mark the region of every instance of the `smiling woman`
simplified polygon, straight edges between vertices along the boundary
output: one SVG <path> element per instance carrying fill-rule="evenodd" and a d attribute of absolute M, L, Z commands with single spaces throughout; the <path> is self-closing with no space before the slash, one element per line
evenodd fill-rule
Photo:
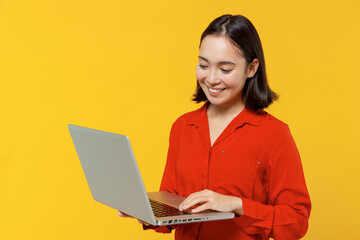
<path fill-rule="evenodd" d="M 169 227 L 156 227 L 143 224 L 144 228 L 166 233 L 175 229 L 175 239 L 230 239 L 267 239 L 271 237 L 277 239 L 298 239 L 304 236 L 307 231 L 311 205 L 305 181 L 300 157 L 297 148 L 287 125 L 263 110 L 277 99 L 277 95 L 269 88 L 266 77 L 265 64 L 260 40 L 254 27 L 248 19 L 239 15 L 224 15 L 214 20 L 204 32 L 201 38 L 199 61 L 196 69 L 197 85 L 194 102 L 206 102 L 200 109 L 183 115 L 176 120 L 171 129 L 168 156 L 160 190 L 174 193 L 187 197 L 179 206 L 180 210 L 190 209 L 195 213 L 210 209 L 218 211 L 230 211 L 236 214 L 235 219 L 176 225 Z"/>
<path fill-rule="evenodd" d="M 197 69 L 196 74 L 199 84 L 207 99 L 215 106 L 228 107 L 235 107 L 234 102 L 242 103 L 241 94 L 244 85 L 247 78 L 252 77 L 256 71 L 258 65 L 252 64 L 251 68 L 246 66 L 246 60 L 236 52 L 234 50 L 228 40 L 222 36 L 216 36 L 210 35 L 203 39 L 200 49 L 199 63 Z"/>
<path fill-rule="evenodd" d="M 208 69 L 210 64 L 209 59 L 205 58 L 202 54 L 212 54 L 213 61 L 219 61 L 213 63 L 212 71 L 216 70 L 215 65 L 223 74 L 230 73 L 234 70 L 238 73 L 242 73 L 243 77 L 241 78 L 244 83 L 239 94 L 241 95 L 241 99 L 247 107 L 256 111 L 267 107 L 279 97 L 272 91 L 268 85 L 265 66 L 265 61 L 262 47 L 260 39 L 255 28 L 247 18 L 243 17 L 230 17 L 230 15 L 224 15 L 211 23 L 201 36 L 199 63 L 197 70 L 197 77 L 198 81 L 196 92 L 194 95 L 194 101 L 198 102 L 207 101 L 209 97 L 199 81 L 205 77 L 219 77 L 215 75 L 210 76 L 202 71 Z M 226 58 L 229 60 L 224 60 Z"/>

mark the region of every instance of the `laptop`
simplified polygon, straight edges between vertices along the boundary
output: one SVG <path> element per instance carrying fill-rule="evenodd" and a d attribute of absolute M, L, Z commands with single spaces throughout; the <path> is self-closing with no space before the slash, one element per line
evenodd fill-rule
<path fill-rule="evenodd" d="M 179 205 L 185 198 L 181 196 L 165 191 L 147 193 L 128 137 L 123 135 L 101 131 L 69 124 L 68 126 L 76 151 L 81 163 L 89 187 L 94 200 L 125 213 L 131 216 L 156 226 L 180 224 L 218 220 L 230 219 L 234 218 L 235 214 L 231 212 L 219 212 L 211 210 L 199 213 L 191 213 L 178 210 Z"/>

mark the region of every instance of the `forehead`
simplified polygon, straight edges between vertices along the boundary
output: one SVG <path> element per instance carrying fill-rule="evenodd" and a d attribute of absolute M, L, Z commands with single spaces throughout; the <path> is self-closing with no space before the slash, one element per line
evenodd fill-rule
<path fill-rule="evenodd" d="M 209 35 L 205 37 L 201 43 L 200 48 L 200 56 L 205 58 L 210 62 L 232 61 L 235 62 L 244 62 L 245 58 L 241 55 L 241 50 L 240 50 L 236 47 L 224 36 L 219 36 Z"/>

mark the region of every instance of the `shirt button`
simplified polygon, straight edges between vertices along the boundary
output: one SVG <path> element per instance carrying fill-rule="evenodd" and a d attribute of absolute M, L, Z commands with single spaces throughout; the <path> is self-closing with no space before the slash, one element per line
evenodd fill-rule
<path fill-rule="evenodd" d="M 260 165 L 260 162 L 257 162 L 258 165 Z"/>
<path fill-rule="evenodd" d="M 224 151 L 223 149 L 222 153 L 226 152 Z"/>

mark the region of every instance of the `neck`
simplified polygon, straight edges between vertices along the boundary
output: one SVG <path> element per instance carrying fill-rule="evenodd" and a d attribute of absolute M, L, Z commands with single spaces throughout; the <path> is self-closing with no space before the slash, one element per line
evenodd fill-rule
<path fill-rule="evenodd" d="M 212 117 L 225 117 L 223 118 L 233 117 L 237 116 L 245 107 L 245 104 L 241 101 L 239 101 L 234 104 L 229 105 L 231 106 L 218 105 L 214 105 L 210 103 L 207 110 L 208 115 Z"/>

